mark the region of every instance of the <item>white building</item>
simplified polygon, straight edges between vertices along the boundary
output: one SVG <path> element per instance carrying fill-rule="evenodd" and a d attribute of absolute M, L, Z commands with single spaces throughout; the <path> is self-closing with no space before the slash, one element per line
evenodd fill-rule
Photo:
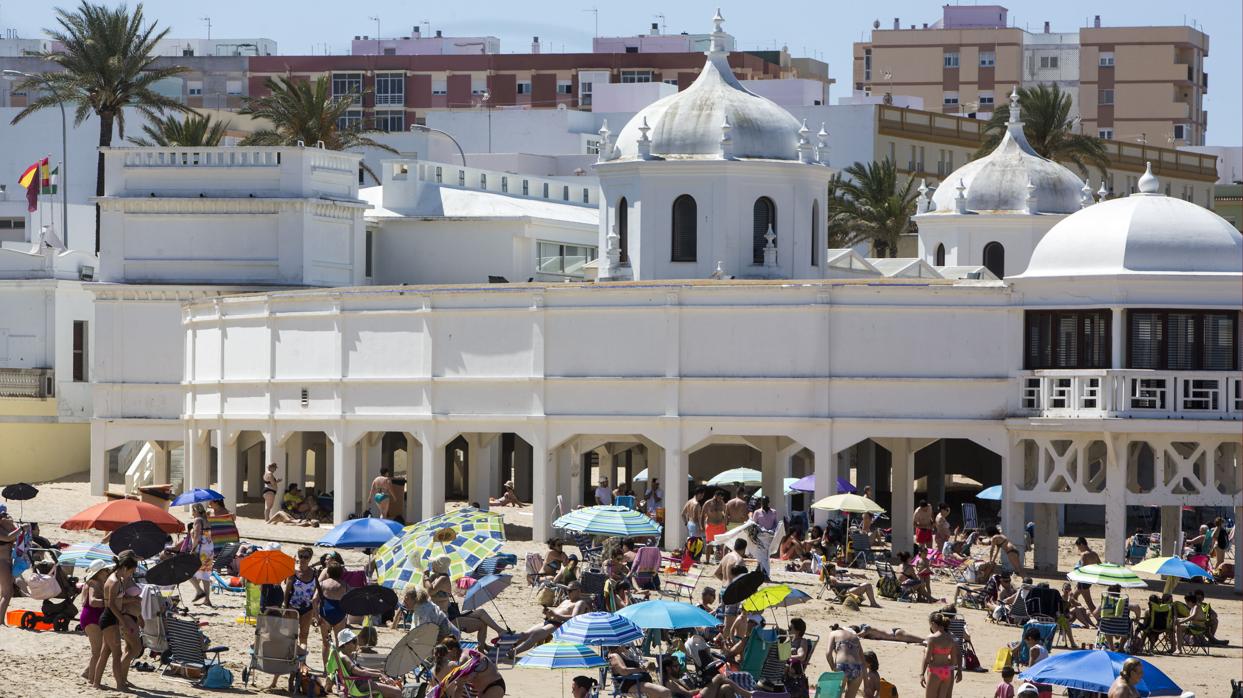
<path fill-rule="evenodd" d="M 346 183 L 357 156 L 278 148 L 247 164 L 220 160 L 233 149 L 209 150 L 191 167 L 182 153 L 161 168 L 148 150 L 106 154 L 126 169 L 102 203 L 110 214 L 102 275 L 119 263 L 163 284 L 134 284 L 128 276 L 98 287 L 91 486 L 97 495 L 108 486 L 107 452 L 133 440 L 184 450 L 186 487 L 216 484 L 231 503 L 259 496 L 262 463 L 278 462 L 284 480 L 331 491 L 338 521 L 362 510 L 366 484 L 384 463 L 408 480 L 407 519 L 436 514 L 450 497 L 485 502 L 507 478 L 533 500 L 533 534 L 547 536 L 557 509 L 582 502 L 596 477 L 649 468 L 663 480 L 670 546 L 686 536 L 674 513 L 687 498 L 687 473 L 703 478 L 744 461 L 759 466 L 770 493 L 788 476 L 816 473 L 817 497 L 832 493 L 840 474 L 872 486 L 892 516 L 895 549 L 909 548 L 916 482 L 938 501 L 949 473 L 1003 486 L 1002 526 L 1017 541 L 1029 503 L 1036 517 L 1035 566 L 1056 566 L 1058 506 L 1094 511 L 1106 523 L 1106 559 L 1122 561 L 1128 516 L 1159 505 L 1166 551 L 1174 545 L 1182 505 L 1226 507 L 1243 516 L 1239 319 L 1243 237 L 1218 216 L 1189 202 L 1163 195 L 1150 173 L 1133 196 L 1069 211 L 1065 176 L 1012 141 L 959 177 L 965 189 L 937 235 L 960 228 L 961 255 L 939 267 L 925 259 L 868 261 L 817 240 L 815 206 L 828 172 L 808 131 L 779 107 L 737 86 L 717 44 L 696 87 L 650 106 L 620 129 L 616 141 L 602 133 L 598 231 L 605 283 L 365 285 L 365 230 L 376 224 L 384 242 L 389 212 L 422 211 L 424 195 L 451 207 L 453 195 L 427 181 L 427 163 L 391 162 L 374 216 Z M 1001 234 L 1034 241 L 1007 249 L 1004 281 L 978 269 L 971 230 L 996 226 L 1000 216 L 1043 216 L 1052 221 Z M 241 261 L 223 254 L 241 245 L 257 256 L 252 262 L 304 288 L 255 291 L 261 274 L 240 274 Z M 198 279 L 217 264 L 248 286 L 177 285 L 179 277 Z M 209 236 L 238 214 L 253 238 L 221 246 Z M 463 231 L 447 221 L 433 221 L 447 238 Z M 512 225 L 515 251 L 527 228 Z M 984 216 L 989 200 L 1009 204 Z M 756 265 L 756 228 L 765 230 Z"/>

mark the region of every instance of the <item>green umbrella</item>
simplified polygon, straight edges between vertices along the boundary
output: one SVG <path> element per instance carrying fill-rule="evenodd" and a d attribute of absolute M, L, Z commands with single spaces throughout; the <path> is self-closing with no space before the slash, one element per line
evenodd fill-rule
<path fill-rule="evenodd" d="M 1067 574 L 1067 578 L 1072 581 L 1089 584 L 1112 585 L 1117 585 L 1124 588 L 1142 588 L 1147 586 L 1146 582 L 1141 579 L 1129 568 L 1109 563 L 1099 563 L 1079 567 Z"/>
<path fill-rule="evenodd" d="M 715 485 L 728 485 L 736 483 L 748 484 L 760 484 L 762 481 L 762 475 L 760 471 L 755 469 L 742 467 L 727 470 L 719 474 L 708 480 L 708 484 Z"/>

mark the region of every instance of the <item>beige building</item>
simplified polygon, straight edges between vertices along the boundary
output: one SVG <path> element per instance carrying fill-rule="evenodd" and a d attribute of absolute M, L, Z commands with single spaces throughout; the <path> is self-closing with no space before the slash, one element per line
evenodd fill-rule
<path fill-rule="evenodd" d="M 1103 27 L 1098 15 L 1093 25 L 1070 32 L 1053 32 L 1047 21 L 1040 33 L 1008 26 L 1008 10 L 1000 5 L 946 6 L 940 21 L 904 28 L 896 17 L 890 30 L 875 25 L 870 41 L 853 44 L 853 85 L 856 93 L 921 97 L 927 109 L 987 118 L 998 101 L 1003 101 L 1013 86 L 1055 83 L 1074 98 L 1074 115 L 1080 117 L 1083 132 L 1110 139 L 1169 147 L 1204 144 L 1208 119 L 1202 105 L 1208 84 L 1203 62 L 1209 51 L 1209 36 L 1189 26 L 1143 27 Z"/>

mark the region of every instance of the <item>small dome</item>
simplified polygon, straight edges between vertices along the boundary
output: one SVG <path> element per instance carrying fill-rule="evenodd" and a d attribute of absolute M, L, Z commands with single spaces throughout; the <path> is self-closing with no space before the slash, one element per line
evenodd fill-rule
<path fill-rule="evenodd" d="M 612 159 L 633 159 L 638 157 L 638 142 L 643 136 L 644 123 L 648 127 L 652 156 L 664 158 L 720 158 L 723 132 L 727 129 L 732 143 L 732 157 L 786 160 L 798 160 L 800 122 L 781 106 L 746 89 L 733 74 L 723 48 L 721 18 L 717 13 L 712 43 L 703 69 L 695 81 L 683 91 L 654 102 L 636 114 L 618 134 Z"/>
<path fill-rule="evenodd" d="M 1018 278 L 1180 273 L 1185 274 L 1243 274 L 1243 236 L 1225 219 L 1198 205 L 1158 193 L 1160 186 L 1150 167 L 1139 182 L 1139 193 L 1089 206 L 1059 222 L 1050 229 L 1034 249 L 1028 268 Z"/>
<path fill-rule="evenodd" d="M 934 213 L 953 213 L 957 211 L 956 195 L 960 184 L 965 187 L 966 210 L 978 213 L 1028 213 L 1029 184 L 1034 185 L 1032 192 L 1036 198 L 1036 211 L 1040 213 L 1067 214 L 1080 210 L 1082 181 L 1066 167 L 1038 155 L 1026 140 L 1019 115 L 1018 95 L 1011 93 L 1011 119 L 999 145 L 989 154 L 965 164 L 946 177 L 932 197 Z"/>

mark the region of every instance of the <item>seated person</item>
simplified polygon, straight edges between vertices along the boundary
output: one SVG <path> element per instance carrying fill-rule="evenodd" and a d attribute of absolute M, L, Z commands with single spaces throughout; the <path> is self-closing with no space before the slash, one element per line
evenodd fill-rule
<path fill-rule="evenodd" d="M 857 581 L 860 577 L 849 570 L 837 567 L 834 562 L 825 562 L 822 568 L 822 574 L 827 583 L 841 601 L 846 601 L 849 596 L 855 597 L 854 604 L 860 604 L 866 598 L 872 607 L 879 607 L 875 597 L 874 589 L 871 583 Z"/>
<path fill-rule="evenodd" d="M 540 575 L 555 575 L 568 560 L 568 556 L 563 550 L 563 541 L 557 538 L 550 538 L 545 542 L 549 550 L 545 553 L 544 564 L 540 571 Z"/>
<path fill-rule="evenodd" d="M 1219 626 L 1219 620 L 1217 612 L 1205 600 L 1205 592 L 1201 589 L 1196 589 L 1193 593 L 1196 604 L 1201 607 L 1207 620 L 1207 633 L 1209 640 L 1212 644 L 1225 645 L 1229 644 L 1227 640 L 1217 638 L 1216 633 Z"/>
<path fill-rule="evenodd" d="M 662 673 L 662 684 L 673 698 L 746 698 L 751 696 L 751 692 L 747 691 L 724 675 L 718 674 L 713 677 L 710 683 L 702 688 L 693 688 L 681 680 L 682 666 L 675 657 L 667 656 L 663 660 Z M 644 695 L 653 695 L 645 692 Z"/>
<path fill-rule="evenodd" d="M 325 665 L 325 672 L 331 677 L 346 677 L 347 695 L 378 695 L 384 698 L 401 698 L 402 688 L 397 682 L 384 675 L 381 671 L 367 669 L 357 664 L 354 659 L 359 649 L 356 633 L 347 628 L 339 631 L 336 646 L 329 649 L 328 659 Z"/>
<path fill-rule="evenodd" d="M 668 688 L 655 682 L 650 673 L 644 670 L 642 659 L 634 648 L 622 647 L 614 647 L 609 649 L 607 657 L 609 669 L 615 680 L 620 680 L 618 690 L 621 694 L 643 696 L 647 698 L 671 698 L 673 694 Z M 632 677 L 624 679 L 620 677 Z"/>
<path fill-rule="evenodd" d="M 792 618 L 789 622 L 789 630 L 788 641 L 790 648 L 790 661 L 797 660 L 803 668 L 810 662 L 812 648 L 810 640 L 805 637 L 807 627 L 805 621 L 800 618 Z"/>
<path fill-rule="evenodd" d="M 628 566 L 622 565 L 613 565 L 608 568 L 608 576 L 604 585 L 604 595 L 605 611 L 614 612 L 630 604 L 633 587 L 627 575 Z"/>
<path fill-rule="evenodd" d="M 1167 595 L 1151 594 L 1148 598 L 1147 609 L 1142 618 L 1141 626 L 1148 649 L 1152 651 L 1154 645 L 1162 636 L 1172 633 L 1174 611 L 1171 597 Z"/>
<path fill-rule="evenodd" d="M 931 598 L 924 588 L 924 580 L 916 570 L 913 564 L 913 556 L 906 551 L 899 553 L 898 558 L 901 564 L 898 576 L 901 586 L 908 594 L 913 594 L 918 602 L 930 602 Z"/>
<path fill-rule="evenodd" d="M 1208 633 L 1208 616 L 1204 605 L 1196 603 L 1196 596 L 1192 593 L 1185 596 L 1180 606 L 1176 606 L 1179 612 L 1186 608 L 1185 615 L 1180 615 L 1175 621 L 1174 635 L 1176 651 L 1181 652 L 1196 637 L 1203 637 L 1207 641 Z"/>
<path fill-rule="evenodd" d="M 576 616 L 590 612 L 592 603 L 583 595 L 580 584 L 576 581 L 567 585 L 567 598 L 560 604 L 554 608 L 543 608 L 544 621 L 517 635 L 518 641 L 514 648 L 514 653 L 519 654 L 551 638 L 553 632 L 565 622 Z"/>
<path fill-rule="evenodd" d="M 267 518 L 267 523 L 286 523 L 303 526 L 317 526 L 318 522 L 311 512 L 318 508 L 301 493 L 296 483 L 290 483 L 283 498 L 282 508 L 274 511 L 271 517 Z"/>
<path fill-rule="evenodd" d="M 512 481 L 506 481 L 503 486 L 503 492 L 501 498 L 490 498 L 489 503 L 492 507 L 508 506 L 521 507 L 526 505 L 518 498 Z"/>

